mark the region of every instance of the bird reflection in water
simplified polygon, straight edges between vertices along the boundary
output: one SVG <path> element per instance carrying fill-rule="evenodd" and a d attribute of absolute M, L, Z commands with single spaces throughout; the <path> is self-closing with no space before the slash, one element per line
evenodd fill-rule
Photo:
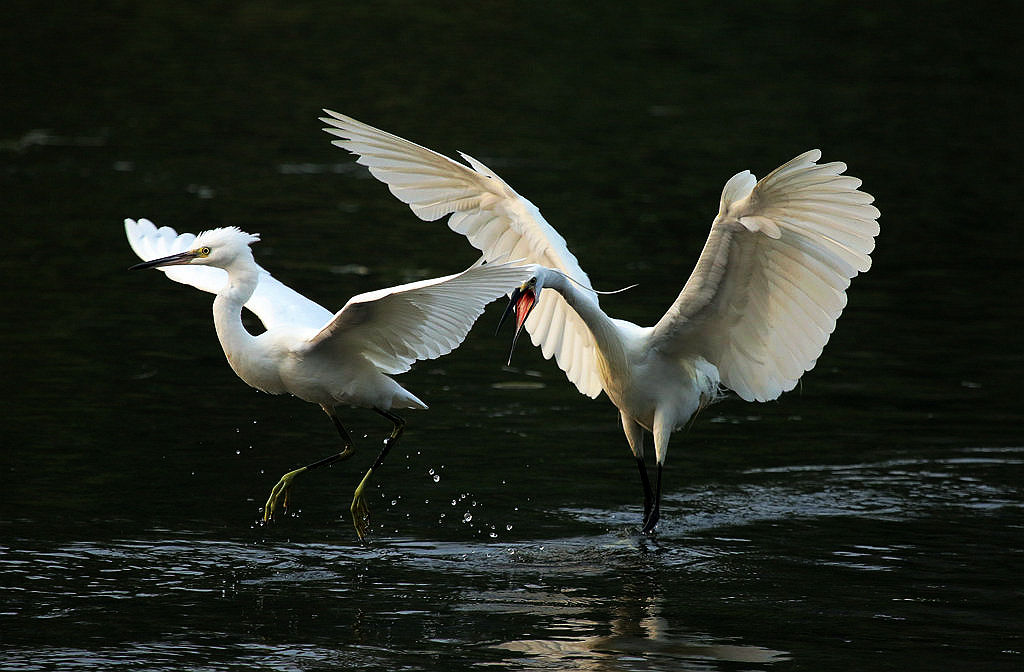
<path fill-rule="evenodd" d="M 597 635 L 592 633 L 604 629 L 602 621 L 572 616 L 565 612 L 593 612 L 592 606 L 554 608 L 554 612 L 564 614 L 549 627 L 555 633 L 548 639 L 520 639 L 497 644 L 496 648 L 527 655 L 544 661 L 544 666 L 556 669 L 564 666 L 577 670 L 618 670 L 623 660 L 629 660 L 631 669 L 684 669 L 688 670 L 709 669 L 700 663 L 711 661 L 737 663 L 769 664 L 790 660 L 788 652 L 758 646 L 719 642 L 716 637 L 694 631 L 682 632 L 660 615 L 665 600 L 663 596 L 625 595 L 616 605 L 609 624 L 611 634 Z M 681 660 L 689 664 L 681 668 Z M 564 598 L 571 603 L 573 598 Z"/>

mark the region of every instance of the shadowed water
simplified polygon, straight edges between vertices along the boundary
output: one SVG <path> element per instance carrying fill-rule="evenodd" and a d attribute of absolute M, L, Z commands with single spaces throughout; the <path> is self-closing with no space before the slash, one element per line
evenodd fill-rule
<path fill-rule="evenodd" d="M 832 3 L 770 3 L 761 11 L 716 3 L 659 3 L 635 8 L 571 2 L 549 7 L 504 3 L 438 8 L 419 3 L 228 3 L 213 10 L 152 1 L 54 9 L 43 21 L 33 4 L 14 2 L 1 29 L 0 202 L 4 217 L 3 449 L 0 453 L 0 670 L 848 670 L 1021 669 L 1024 449 L 1020 431 L 1020 234 L 1006 176 L 1019 153 L 1012 143 L 1019 41 L 999 3 L 984 7 L 894 5 L 883 10 Z M 356 458 L 298 480 L 289 514 L 270 526 L 258 523 L 267 493 L 283 472 L 337 451 L 337 435 L 317 407 L 247 389 L 227 367 L 213 333 L 209 295 L 169 282 L 158 272 L 135 273 L 120 221 L 140 216 L 187 231 L 232 224 L 263 235 L 255 257 L 278 278 L 334 310 L 356 293 L 460 270 L 476 260 L 472 249 L 441 222 L 422 223 L 318 130 L 319 108 L 334 108 L 449 154 L 461 149 L 484 161 L 543 210 L 600 289 L 640 286 L 601 300 L 609 314 L 651 325 L 671 303 L 693 266 L 727 177 L 747 167 L 760 175 L 804 150 L 821 145 L 825 160 L 845 160 L 884 213 L 872 271 L 855 279 L 839 326 L 817 365 L 794 391 L 767 405 L 725 398 L 672 438 L 657 534 L 640 536 L 641 488 L 612 405 L 580 396 L 553 364 L 522 343 L 504 368 L 510 334 L 492 335 L 503 306 L 492 304 L 462 348 L 399 377 L 431 409 L 407 414 L 408 426 L 371 490 L 372 536 L 359 544 L 347 513 L 353 490 L 390 427 L 371 411 L 342 409 L 342 418 L 358 445 Z"/>
<path fill-rule="evenodd" d="M 878 643 L 898 627 L 902 644 L 887 650 L 879 666 L 938 664 L 954 650 L 958 660 L 1001 655 L 1012 660 L 1018 597 L 1006 591 L 1003 554 L 1017 543 L 1022 519 L 1018 488 L 1024 457 L 1023 449 L 967 449 L 929 458 L 747 470 L 724 482 L 675 487 L 664 503 L 666 520 L 652 539 L 636 535 L 637 507 L 561 507 L 547 512 L 569 536 L 532 537 L 513 533 L 538 515 L 486 515 L 493 497 L 466 505 L 479 514 L 453 528 L 421 518 L 462 509 L 446 502 L 424 507 L 380 502 L 378 516 L 418 534 L 383 535 L 365 546 L 354 543 L 346 521 L 313 527 L 288 520 L 281 531 L 255 527 L 241 538 L 204 529 L 147 529 L 132 537 L 61 541 L 15 536 L 3 547 L 4 619 L 10 625 L 33 622 L 33 629 L 15 628 L 16 644 L 5 652 L 5 669 L 39 669 L 41 661 L 68 669 L 104 667 L 305 669 L 309 665 L 441 669 L 473 662 L 519 669 L 719 669 L 719 663 L 757 663 L 757 668 L 798 658 L 876 659 Z M 407 500 L 431 487 L 402 487 Z M 512 531 L 491 523 L 508 518 Z"/>

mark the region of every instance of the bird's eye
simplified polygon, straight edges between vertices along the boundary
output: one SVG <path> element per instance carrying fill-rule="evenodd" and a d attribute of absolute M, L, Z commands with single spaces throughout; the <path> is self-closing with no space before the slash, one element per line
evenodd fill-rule
<path fill-rule="evenodd" d="M 199 256 L 204 257 L 206 257 L 210 255 L 211 251 L 210 247 L 204 247 L 206 246 L 202 247 L 198 250 Z"/>

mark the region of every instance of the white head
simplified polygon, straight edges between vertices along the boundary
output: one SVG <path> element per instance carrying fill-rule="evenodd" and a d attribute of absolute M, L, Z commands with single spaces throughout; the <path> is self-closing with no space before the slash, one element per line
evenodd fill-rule
<path fill-rule="evenodd" d="M 499 329 L 509 315 L 514 315 L 516 324 L 508 362 L 510 364 L 515 345 L 527 319 L 540 300 L 542 291 L 546 287 L 561 294 L 575 311 L 584 303 L 593 302 L 596 309 L 597 296 L 601 294 L 613 294 L 628 290 L 637 285 L 631 285 L 615 291 L 599 291 L 579 282 L 560 270 L 532 264 L 534 276 L 511 292 L 509 303 L 498 325 Z"/>
<path fill-rule="evenodd" d="M 246 233 L 235 227 L 226 227 L 204 231 L 198 235 L 190 249 L 173 255 L 145 262 L 132 266 L 130 270 L 135 270 L 173 265 L 207 265 L 225 269 L 239 260 L 252 262 L 253 258 L 250 245 L 259 240 L 259 235 Z"/>

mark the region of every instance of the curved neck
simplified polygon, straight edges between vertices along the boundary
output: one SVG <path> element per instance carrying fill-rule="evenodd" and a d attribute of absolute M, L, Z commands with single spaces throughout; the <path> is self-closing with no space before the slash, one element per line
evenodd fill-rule
<path fill-rule="evenodd" d="M 557 291 L 579 316 L 590 330 L 594 337 L 598 347 L 605 356 L 614 356 L 622 349 L 621 337 L 613 319 L 608 316 L 600 307 L 597 295 L 580 287 L 561 273 L 549 271 L 544 274 L 542 286 Z"/>
<path fill-rule="evenodd" d="M 242 306 L 252 297 L 259 280 L 259 268 L 253 261 L 248 264 L 240 263 L 225 268 L 228 274 L 228 283 L 217 293 L 213 306 L 214 320 L 217 336 L 226 355 L 233 368 L 237 369 L 237 362 L 255 342 L 255 338 L 245 328 L 241 319 Z"/>

